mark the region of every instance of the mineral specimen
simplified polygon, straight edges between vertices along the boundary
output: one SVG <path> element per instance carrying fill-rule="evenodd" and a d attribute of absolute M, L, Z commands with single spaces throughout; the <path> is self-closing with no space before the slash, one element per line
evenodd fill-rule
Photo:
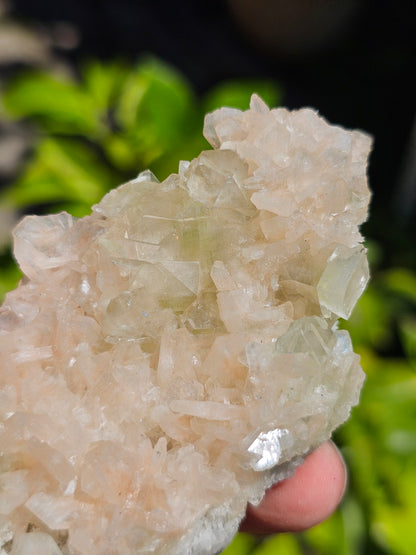
<path fill-rule="evenodd" d="M 26 217 L 14 231 L 16 257 L 25 276 L 18 288 L 7 296 L 0 313 L 0 551 L 16 555 L 41 554 L 124 555 L 140 553 L 187 554 L 213 554 L 232 540 L 248 502 L 258 503 L 267 487 L 288 475 L 307 453 L 329 437 L 357 402 L 364 377 L 347 332 L 337 330 L 337 317 L 347 318 L 367 283 L 368 266 L 358 226 L 366 218 L 369 195 L 365 168 L 371 141 L 366 134 L 331 126 L 309 108 L 291 112 L 282 108 L 271 110 L 255 95 L 247 112 L 224 108 L 206 116 L 205 135 L 215 149 L 179 166 L 179 172 L 161 183 L 148 171 L 107 194 L 86 218 L 76 219 L 65 213 L 42 217 Z"/>

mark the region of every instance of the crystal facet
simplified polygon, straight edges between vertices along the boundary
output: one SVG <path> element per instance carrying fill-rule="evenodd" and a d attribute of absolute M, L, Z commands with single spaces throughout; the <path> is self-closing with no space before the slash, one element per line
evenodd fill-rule
<path fill-rule="evenodd" d="M 153 553 L 170 554 L 215 554 L 233 538 L 248 502 L 259 503 L 267 487 L 288 476 L 310 451 L 326 440 L 358 401 L 364 376 L 347 332 L 336 329 L 337 317 L 348 318 L 368 279 L 368 266 L 358 227 L 366 216 L 369 199 L 365 166 L 372 140 L 363 133 L 332 126 L 312 110 L 270 109 L 255 95 L 247 112 L 224 108 L 206 116 L 204 133 L 215 149 L 179 165 L 179 171 L 161 183 L 148 171 L 107 194 L 86 218 L 76 219 L 65 213 L 43 217 L 27 216 L 15 230 L 15 254 L 25 276 L 18 288 L 9 294 L 0 310 L 0 552 L 85 555 Z"/>

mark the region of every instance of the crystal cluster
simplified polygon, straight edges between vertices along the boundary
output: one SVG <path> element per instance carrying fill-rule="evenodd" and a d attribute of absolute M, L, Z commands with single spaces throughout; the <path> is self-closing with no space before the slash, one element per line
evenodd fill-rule
<path fill-rule="evenodd" d="M 18 288 L 7 296 L 0 313 L 0 553 L 25 554 L 124 555 L 144 553 L 209 555 L 220 550 L 235 534 L 248 501 L 257 503 L 272 483 L 287 476 L 309 451 L 331 436 L 331 432 L 348 417 L 351 406 L 357 403 L 363 378 L 358 356 L 353 353 L 348 333 L 337 329 L 337 317 L 347 318 L 369 279 L 367 261 L 358 226 L 366 218 L 369 196 L 365 169 L 371 141 L 367 135 L 330 125 L 312 110 L 269 109 L 254 95 L 248 112 L 224 108 L 206 116 L 204 133 L 214 149 L 179 165 L 179 172 L 159 183 L 150 171 L 108 193 L 86 218 L 76 219 L 65 213 L 43 217 L 27 216 L 14 231 L 15 255 L 25 276 Z"/>

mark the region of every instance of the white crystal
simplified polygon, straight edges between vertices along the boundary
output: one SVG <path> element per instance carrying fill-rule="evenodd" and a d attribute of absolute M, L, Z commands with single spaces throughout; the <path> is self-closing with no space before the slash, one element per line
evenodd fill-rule
<path fill-rule="evenodd" d="M 88 217 L 76 220 L 67 214 L 25 218 L 15 230 L 15 254 L 26 277 L 15 291 L 8 294 L 0 312 L 0 549 L 22 554 L 79 555 L 155 553 L 208 555 L 218 552 L 233 538 L 248 502 L 259 503 L 267 487 L 289 475 L 309 451 L 327 439 L 358 401 L 363 375 L 347 332 L 335 329 L 337 316 L 348 317 L 368 278 L 368 267 L 358 227 L 365 217 L 369 199 L 366 176 L 366 162 L 371 140 L 364 134 L 331 126 L 312 110 L 271 110 L 255 95 L 247 112 L 224 108 L 206 116 L 204 133 L 216 150 L 204 152 L 191 162 L 180 162 L 179 172 L 161 183 L 148 171 L 107 194 Z"/>
<path fill-rule="evenodd" d="M 365 249 L 360 246 L 351 249 L 340 244 L 329 257 L 327 265 L 323 272 L 317 285 L 317 291 L 319 299 L 321 305 L 342 318 L 348 319 L 358 299 L 366 287 L 369 277 L 369 269 Z"/>
<path fill-rule="evenodd" d="M 270 469 L 276 466 L 279 462 L 282 451 L 280 444 L 281 438 L 289 434 L 289 430 L 276 428 L 278 429 L 271 430 L 267 432 L 261 432 L 249 447 L 248 452 L 258 456 L 256 460 L 250 464 L 257 471 L 262 471 Z"/>
<path fill-rule="evenodd" d="M 4 546 L 13 539 L 14 533 L 13 527 L 11 521 L 6 517 L 0 514 L 0 547 L 3 551 Z"/>
<path fill-rule="evenodd" d="M 61 530 L 68 529 L 71 523 L 75 520 L 83 516 L 86 512 L 81 503 L 68 496 L 54 497 L 43 492 L 39 492 L 31 496 L 25 504 L 25 507 L 39 519 L 51 530 Z"/>
<path fill-rule="evenodd" d="M 31 532 L 18 535 L 13 543 L 13 547 L 11 553 L 13 555 L 62 555 L 62 552 L 54 540 L 49 534 L 42 532 Z"/>
<path fill-rule="evenodd" d="M 20 506 L 25 502 L 29 495 L 29 485 L 27 480 L 28 470 L 18 470 L 6 472 L 0 475 L 0 514 L 4 515 L 8 515 L 16 508 Z"/>

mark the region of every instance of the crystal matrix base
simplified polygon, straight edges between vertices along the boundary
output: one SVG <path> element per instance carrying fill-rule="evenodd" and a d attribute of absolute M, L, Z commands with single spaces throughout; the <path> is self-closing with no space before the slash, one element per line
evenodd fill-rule
<path fill-rule="evenodd" d="M 368 266 L 358 227 L 366 217 L 369 198 L 365 168 L 371 141 L 365 134 L 330 126 L 312 110 L 270 110 L 254 95 L 248 112 L 224 108 L 206 117 L 205 134 L 215 149 L 179 166 L 179 172 L 160 184 L 149 171 L 107 194 L 88 217 L 76 220 L 67 214 L 25 218 L 15 230 L 15 253 L 25 277 L 19 287 L 8 295 L 0 313 L 0 548 L 15 554 L 207 554 L 216 553 L 232 539 L 249 501 L 257 504 L 268 485 L 287 476 L 306 453 L 328 438 L 358 401 L 363 374 L 347 333 L 336 329 L 337 317 L 347 318 L 368 280 Z"/>

